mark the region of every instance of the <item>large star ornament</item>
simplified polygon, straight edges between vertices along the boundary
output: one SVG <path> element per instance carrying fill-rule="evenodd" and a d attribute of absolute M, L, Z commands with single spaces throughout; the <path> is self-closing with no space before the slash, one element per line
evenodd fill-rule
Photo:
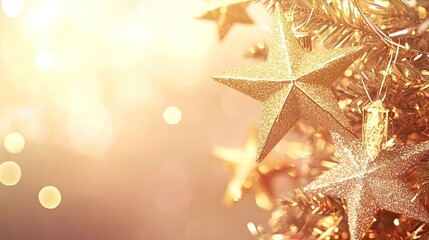
<path fill-rule="evenodd" d="M 216 21 L 220 40 L 223 40 L 226 35 L 232 27 L 234 23 L 252 24 L 253 22 L 245 10 L 251 2 L 250 0 L 218 0 L 213 2 L 209 4 L 208 9 L 204 11 L 196 17 L 201 19 L 212 20 Z"/>
<path fill-rule="evenodd" d="M 339 108 L 338 104 L 330 90 L 332 83 L 362 54 L 364 49 L 359 47 L 312 52 L 306 52 L 299 44 L 291 28 L 291 23 L 287 21 L 278 4 L 276 4 L 272 37 L 267 61 L 249 66 L 224 72 L 214 76 L 215 80 L 263 102 L 263 108 L 258 137 L 258 149 L 256 158 L 259 162 L 268 154 L 283 137 L 300 119 L 316 127 L 322 126 L 343 134 L 354 135 L 350 124 Z"/>
<path fill-rule="evenodd" d="M 340 161 L 338 165 L 323 174 L 317 179 L 304 188 L 304 191 L 319 192 L 331 196 L 346 199 L 347 203 L 348 221 L 351 240 L 356 240 L 360 239 L 372 222 L 375 214 L 378 210 L 383 209 L 405 215 L 423 222 L 429 222 L 429 216 L 422 205 L 417 202 L 419 200 L 413 201 L 413 194 L 409 191 L 406 183 L 401 180 L 401 176 L 429 149 L 429 142 L 413 145 L 399 146 L 390 150 L 382 151 L 373 162 L 372 157 L 368 155 L 360 140 L 355 140 L 345 139 L 336 133 L 332 133 L 333 140 L 336 147 L 337 154 Z"/>

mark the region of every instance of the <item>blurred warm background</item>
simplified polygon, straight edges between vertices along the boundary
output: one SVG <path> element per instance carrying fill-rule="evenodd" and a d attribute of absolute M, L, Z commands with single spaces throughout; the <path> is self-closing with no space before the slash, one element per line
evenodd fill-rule
<path fill-rule="evenodd" d="M 245 239 L 250 236 L 246 226 L 248 222 L 265 223 L 270 214 L 257 207 L 251 196 L 246 196 L 232 208 L 227 208 L 221 200 L 231 175 L 211 153 L 213 146 L 242 147 L 249 127 L 257 122 L 260 104 L 239 93 L 212 81 L 210 77 L 215 72 L 251 63 L 257 60 L 244 57 L 246 50 L 257 41 L 267 40 L 270 35 L 259 26 L 272 22 L 262 6 L 253 4 L 247 9 L 255 25 L 234 25 L 223 42 L 219 42 L 215 22 L 194 19 L 193 14 L 204 4 L 203 0 L 172 1 L 168 0 L 2 0 L 0 18 L 0 139 L 4 144 L 0 151 L 0 232 L 0 239 L 74 239 L 127 239 L 194 240 Z"/>

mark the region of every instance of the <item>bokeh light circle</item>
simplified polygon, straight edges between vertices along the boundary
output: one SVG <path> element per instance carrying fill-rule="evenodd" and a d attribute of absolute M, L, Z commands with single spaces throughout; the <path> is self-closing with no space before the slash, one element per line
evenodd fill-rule
<path fill-rule="evenodd" d="M 5 185 L 7 186 L 11 186 L 16 185 L 19 181 L 21 177 L 21 170 L 18 164 L 12 161 L 8 161 L 1 164 L 0 165 L 0 182 Z"/>
<path fill-rule="evenodd" d="M 53 209 L 57 207 L 60 204 L 61 200 L 61 194 L 59 190 L 56 187 L 52 186 L 46 186 L 40 190 L 38 197 L 40 202 L 42 206 L 48 209 Z"/>
<path fill-rule="evenodd" d="M 18 132 L 12 132 L 7 134 L 4 140 L 4 145 L 7 151 L 11 153 L 19 153 L 24 149 L 25 145 L 25 140 L 22 134 Z"/>
<path fill-rule="evenodd" d="M 47 71 L 52 68 L 53 62 L 53 57 L 51 53 L 49 51 L 45 50 L 42 50 L 38 52 L 35 58 L 35 63 L 37 68 L 42 71 Z"/>
<path fill-rule="evenodd" d="M 21 15 L 24 7 L 24 1 L 22 0 L 3 0 L 2 3 L 2 8 L 4 13 L 9 17 L 17 17 Z"/>
<path fill-rule="evenodd" d="M 171 107 L 167 107 L 164 111 L 163 116 L 164 120 L 167 124 L 174 125 L 178 124 L 181 121 L 182 117 L 182 113 L 180 109 L 176 107 L 172 106 Z"/>

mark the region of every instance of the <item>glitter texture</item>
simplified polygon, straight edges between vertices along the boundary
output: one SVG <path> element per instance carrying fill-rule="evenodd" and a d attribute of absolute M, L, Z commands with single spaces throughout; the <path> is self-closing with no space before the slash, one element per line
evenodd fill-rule
<path fill-rule="evenodd" d="M 223 40 L 226 35 L 229 31 L 234 23 L 252 24 L 253 22 L 245 10 L 251 2 L 250 0 L 245 0 L 243 1 L 215 1 L 208 6 L 207 10 L 203 11 L 197 18 L 203 19 L 212 20 L 216 21 L 218 29 L 219 35 L 220 40 Z"/>
<path fill-rule="evenodd" d="M 429 222 L 429 216 L 422 205 L 415 201 L 413 203 L 413 194 L 408 190 L 405 182 L 401 180 L 401 176 L 415 163 L 423 156 L 424 152 L 429 151 L 429 142 L 413 145 L 399 146 L 389 150 L 381 151 L 377 159 L 372 162 L 372 157 L 368 155 L 360 140 L 345 139 L 336 133 L 332 133 L 340 163 L 304 188 L 304 191 L 319 192 L 331 196 L 346 199 L 348 212 L 348 220 L 350 235 L 352 240 L 360 240 L 363 234 L 372 222 L 375 214 L 378 210 L 383 209 L 405 215 L 424 222 Z"/>
<path fill-rule="evenodd" d="M 358 47 L 315 52 L 308 52 L 300 46 L 291 28 L 291 23 L 287 21 L 279 6 L 277 6 L 274 13 L 274 20 L 272 37 L 267 61 L 233 70 L 223 72 L 213 77 L 215 80 L 263 102 L 262 117 L 258 137 L 258 149 L 256 158 L 259 162 L 268 154 L 283 137 L 300 119 L 316 127 L 322 126 L 349 136 L 354 135 L 353 131 L 349 122 L 339 109 L 337 102 L 330 90 L 332 84 L 353 62 L 357 58 L 364 52 L 364 48 Z"/>

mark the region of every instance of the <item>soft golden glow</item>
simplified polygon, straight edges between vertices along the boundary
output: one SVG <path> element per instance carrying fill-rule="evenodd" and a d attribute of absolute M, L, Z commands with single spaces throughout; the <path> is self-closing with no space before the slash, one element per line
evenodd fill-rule
<path fill-rule="evenodd" d="M 53 59 L 52 55 L 49 51 L 45 50 L 41 50 L 43 51 L 38 52 L 35 58 L 35 63 L 37 68 L 42 71 L 47 71 L 52 68 L 53 63 Z"/>
<path fill-rule="evenodd" d="M 284 235 L 280 234 L 275 234 L 272 236 L 272 240 L 285 240 L 285 239 Z"/>
<path fill-rule="evenodd" d="M 258 235 L 258 231 L 256 225 L 254 223 L 250 222 L 247 224 L 247 227 L 249 231 L 253 236 L 257 236 Z"/>
<path fill-rule="evenodd" d="M 22 134 L 18 132 L 12 132 L 8 134 L 7 134 L 4 140 L 4 145 L 7 151 L 11 153 L 19 153 L 24 149 L 25 145 L 25 140 Z"/>
<path fill-rule="evenodd" d="M 182 118 L 182 113 L 180 109 L 176 107 L 172 106 L 167 108 L 166 108 L 163 114 L 164 121 L 168 124 L 173 125 L 179 124 Z"/>
<path fill-rule="evenodd" d="M 9 17 L 17 17 L 21 15 L 24 7 L 24 3 L 23 0 L 3 0 L 2 3 L 2 8 L 6 16 L 7 15 Z"/>
<path fill-rule="evenodd" d="M 263 209 L 267 209 L 267 210 L 272 208 L 272 204 L 269 198 L 265 193 L 261 192 L 255 194 L 255 201 L 258 207 L 262 208 Z"/>
<path fill-rule="evenodd" d="M 243 194 L 241 189 L 239 185 L 238 187 L 237 184 L 231 183 L 231 185 L 230 185 L 228 190 L 229 194 L 233 201 L 235 201 L 235 202 L 240 200 L 242 196 L 242 194 Z"/>
<path fill-rule="evenodd" d="M 79 102 L 74 100 L 75 104 L 70 105 L 70 111 L 66 123 L 67 134 L 69 138 L 71 146 L 80 152 L 93 155 L 98 155 L 103 153 L 108 150 L 111 145 L 113 138 L 112 120 L 110 114 L 105 107 L 98 101 L 94 100 L 82 101 L 81 98 Z"/>
<path fill-rule="evenodd" d="M 11 186 L 16 185 L 19 181 L 21 177 L 21 170 L 18 164 L 12 161 L 8 161 L 1 164 L 0 165 L 0 182 L 5 185 L 7 186 Z"/>
<path fill-rule="evenodd" d="M 398 218 L 395 218 L 394 220 L 394 224 L 395 226 L 399 226 L 400 224 L 400 222 Z"/>
<path fill-rule="evenodd" d="M 39 201 L 43 207 L 47 208 L 48 209 L 52 209 L 57 208 L 61 201 L 61 194 L 59 190 L 56 187 L 52 186 L 47 186 L 43 188 L 42 188 L 38 195 L 39 199 Z"/>
<path fill-rule="evenodd" d="M 351 69 L 347 69 L 344 74 L 345 74 L 346 77 L 351 77 L 353 75 L 353 71 Z"/>
<path fill-rule="evenodd" d="M 51 29 L 55 26 L 61 23 L 61 17 L 64 17 L 65 12 L 64 5 L 63 1 L 51 0 L 45 0 L 41 1 L 30 10 L 26 16 L 27 20 L 28 28 L 36 28 L 38 31 Z M 27 30 L 30 31 L 30 29 Z"/>
<path fill-rule="evenodd" d="M 390 2 L 386 0 L 375 0 L 375 3 L 385 8 L 387 8 L 390 4 Z"/>
<path fill-rule="evenodd" d="M 296 233 L 300 230 L 299 229 L 296 225 L 292 224 L 289 228 L 289 229 L 292 233 Z"/>

